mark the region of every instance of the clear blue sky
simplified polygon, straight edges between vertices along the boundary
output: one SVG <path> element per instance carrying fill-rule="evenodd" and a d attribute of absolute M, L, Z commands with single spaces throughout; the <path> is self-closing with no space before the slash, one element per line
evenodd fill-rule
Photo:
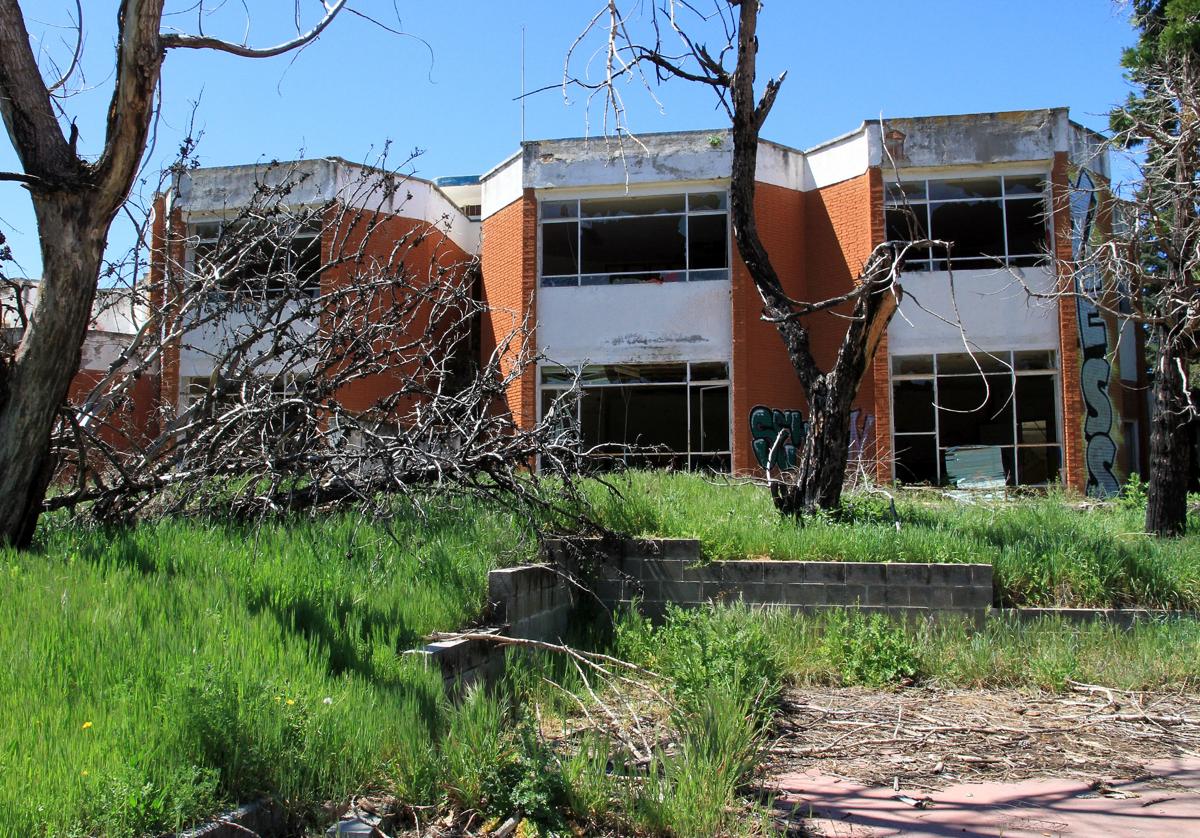
<path fill-rule="evenodd" d="M 316 43 L 298 55 L 255 62 L 205 51 L 169 53 L 163 76 L 164 110 L 149 168 L 153 172 L 172 159 L 192 112 L 203 134 L 198 153 L 203 165 L 218 165 L 328 155 L 367 160 L 389 139 L 399 152 L 424 149 L 413 169 L 421 177 L 482 173 L 517 149 L 520 135 L 521 31 L 525 27 L 525 74 L 527 90 L 559 82 L 565 52 L 601 0 L 423 0 L 356 0 L 357 7 L 394 27 L 399 23 L 410 36 L 396 36 L 351 15 L 336 21 Z M 760 80 L 785 68 L 789 74 L 763 135 L 802 148 L 853 129 L 869 118 L 1069 106 L 1074 119 L 1097 130 L 1106 127 L 1105 111 L 1128 92 L 1118 64 L 1121 50 L 1134 40 L 1125 9 L 1107 0 L 848 0 L 839 2 L 767 1 L 760 22 Z M 86 91 L 62 103 L 77 119 L 83 152 L 97 152 L 111 83 L 116 4 L 108 0 L 84 0 Z M 637 85 L 623 87 L 635 132 L 708 128 L 725 124 L 710 91 L 674 82 L 657 90 L 663 113 Z M 0 224 L 19 263 L 11 275 L 40 275 L 37 238 L 28 196 L 18 184 L 0 182 Z M 528 139 L 581 135 L 587 130 L 581 95 L 568 107 L 557 89 L 525 100 Z M 64 24 L 75 3 L 64 0 L 23 0 L 29 28 L 51 54 L 63 55 Z M 276 0 L 245 4 L 255 9 L 248 40 L 263 46 L 286 34 L 290 14 L 257 10 L 292 5 Z M 245 23 L 241 3 L 228 3 L 207 29 L 240 38 Z M 18 168 L 6 137 L 0 144 L 0 171 Z M 192 17 L 169 18 L 181 30 L 196 31 Z M 592 133 L 599 132 L 600 110 L 593 111 Z M 130 233 L 118 227 L 114 245 Z"/>

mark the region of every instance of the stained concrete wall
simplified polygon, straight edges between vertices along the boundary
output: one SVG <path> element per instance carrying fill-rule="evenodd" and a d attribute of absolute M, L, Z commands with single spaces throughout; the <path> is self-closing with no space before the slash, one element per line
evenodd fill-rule
<path fill-rule="evenodd" d="M 1056 349 L 1059 342 L 1057 304 L 1052 300 L 1031 298 L 1021 281 L 1032 291 L 1052 293 L 1057 279 L 1052 270 L 1038 267 L 954 271 L 952 286 L 950 273 L 937 271 L 905 273 L 903 281 L 906 296 L 888 329 L 888 349 L 891 355 L 964 352 L 963 331 L 973 347 L 991 350 L 1026 349 Z"/>
<path fill-rule="evenodd" d="M 692 360 L 729 360 L 731 341 L 730 281 L 708 281 L 700 282 L 648 283 L 612 286 L 590 286 L 538 289 L 538 349 L 555 363 L 618 363 L 636 359 L 638 363 Z"/>

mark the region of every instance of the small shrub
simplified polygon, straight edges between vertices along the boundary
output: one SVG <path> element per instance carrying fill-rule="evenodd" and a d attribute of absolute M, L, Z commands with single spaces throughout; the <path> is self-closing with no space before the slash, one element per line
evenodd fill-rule
<path fill-rule="evenodd" d="M 1117 506 L 1123 509 L 1137 511 L 1145 511 L 1148 495 L 1147 494 L 1148 484 L 1143 481 L 1137 472 L 1133 472 L 1129 476 L 1117 499 Z"/>
<path fill-rule="evenodd" d="M 725 692 L 752 703 L 765 712 L 778 696 L 783 676 L 783 667 L 761 614 L 742 606 L 684 609 L 669 605 L 664 624 L 656 628 L 647 620 L 632 612 L 623 616 L 617 627 L 617 646 L 620 654 L 672 679 L 675 698 L 686 708 L 694 710 L 703 706 L 707 695 L 714 690 Z"/>
<path fill-rule="evenodd" d="M 441 750 L 445 781 L 454 803 L 466 810 L 491 811 L 490 800 L 502 786 L 502 777 L 506 765 L 515 758 L 514 744 L 501 706 L 481 689 L 471 689 L 453 713 Z"/>
<path fill-rule="evenodd" d="M 878 614 L 865 617 L 858 611 L 846 612 L 836 612 L 830 617 L 822 643 L 822 652 L 835 672 L 839 673 L 842 682 L 849 685 L 883 686 L 915 678 L 921 669 L 918 647 L 901 626 Z"/>

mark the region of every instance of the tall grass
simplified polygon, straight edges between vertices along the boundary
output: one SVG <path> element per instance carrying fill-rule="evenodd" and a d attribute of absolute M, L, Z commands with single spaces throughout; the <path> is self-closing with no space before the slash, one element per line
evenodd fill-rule
<path fill-rule="evenodd" d="M 1081 510 L 1055 494 L 1010 502 L 964 503 L 901 492 L 897 498 L 898 531 L 885 498 L 850 495 L 842 516 L 798 522 L 780 517 L 763 487 L 715 482 L 696 475 L 655 472 L 632 472 L 610 478 L 616 494 L 597 484 L 590 486 L 590 499 L 599 518 L 610 527 L 633 535 L 700 538 L 706 556 L 714 560 L 759 557 L 787 560 L 989 563 L 995 567 L 999 605 L 1200 607 L 1200 531 L 1193 520 L 1187 536 L 1177 539 L 1157 539 L 1142 535 L 1142 511 L 1119 506 Z"/>
<path fill-rule="evenodd" d="M 772 653 L 793 682 L 876 686 L 910 680 L 957 688 L 1032 688 L 1062 691 L 1071 680 L 1130 690 L 1200 689 L 1200 621 L 1183 618 L 1140 622 L 1127 629 L 1103 622 L 1074 623 L 1050 616 L 1029 622 L 992 618 L 981 631 L 961 621 L 946 620 L 915 624 L 903 624 L 837 611 L 805 616 L 780 610 L 757 611 L 742 609 L 730 618 L 758 622 L 772 641 Z"/>
<path fill-rule="evenodd" d="M 118 532 L 80 530 L 61 520 L 46 523 L 38 553 L 0 552 L 0 571 L 8 590 L 0 612 L 0 774 L 0 832 L 136 835 L 180 827 L 219 808 L 269 793 L 299 809 L 344 797 L 384 771 L 385 763 L 403 756 L 420 730 L 437 731 L 442 712 L 439 680 L 398 654 L 427 632 L 454 629 L 475 617 L 483 604 L 488 568 L 529 555 L 515 520 L 491 509 L 446 510 L 427 520 L 403 516 L 388 530 L 348 518 L 241 529 L 194 522 L 163 522 Z"/>

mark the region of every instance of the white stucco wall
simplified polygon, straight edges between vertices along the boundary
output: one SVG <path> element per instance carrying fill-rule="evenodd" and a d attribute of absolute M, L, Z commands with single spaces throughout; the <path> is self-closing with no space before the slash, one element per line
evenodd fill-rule
<path fill-rule="evenodd" d="M 1030 299 L 1021 282 L 1006 270 L 989 269 L 953 272 L 953 294 L 949 275 L 945 272 L 917 272 L 905 274 L 903 280 L 906 296 L 890 326 L 888 345 L 890 355 L 921 354 L 964 351 L 963 337 L 958 328 L 954 300 L 967 338 L 974 348 L 991 350 L 1058 347 L 1057 307 L 1053 301 Z M 1032 290 L 1049 292 L 1054 289 L 1054 275 L 1043 268 L 1012 268 Z"/>
<path fill-rule="evenodd" d="M 728 360 L 731 352 L 731 318 L 730 281 L 542 288 L 537 292 L 538 348 L 554 362 L 563 364 L 590 363 L 646 363 L 691 360 Z"/>
<path fill-rule="evenodd" d="M 211 375 L 216 358 L 227 353 L 228 349 L 253 331 L 251 325 L 261 316 L 248 313 L 231 312 L 219 319 L 188 331 L 183 339 L 180 355 L 180 368 L 181 388 L 185 387 L 183 378 Z M 263 375 L 271 375 L 281 370 L 284 362 L 278 359 L 265 358 L 269 348 L 269 339 L 263 337 L 245 354 L 246 364 L 254 365 L 255 373 Z M 316 320 L 297 320 L 288 326 L 297 341 L 302 341 L 316 332 Z M 286 319 L 287 314 L 281 314 L 279 323 Z"/>
<path fill-rule="evenodd" d="M 424 221 L 444 231 L 451 240 L 469 254 L 479 252 L 480 222 L 470 220 L 431 182 L 404 174 L 383 172 L 335 158 L 324 158 L 287 163 L 203 168 L 182 175 L 178 180 L 176 205 L 190 222 L 229 216 L 254 200 L 259 184 L 276 185 L 293 184 L 287 200 L 293 206 L 313 206 L 337 199 L 350 206 Z"/>

